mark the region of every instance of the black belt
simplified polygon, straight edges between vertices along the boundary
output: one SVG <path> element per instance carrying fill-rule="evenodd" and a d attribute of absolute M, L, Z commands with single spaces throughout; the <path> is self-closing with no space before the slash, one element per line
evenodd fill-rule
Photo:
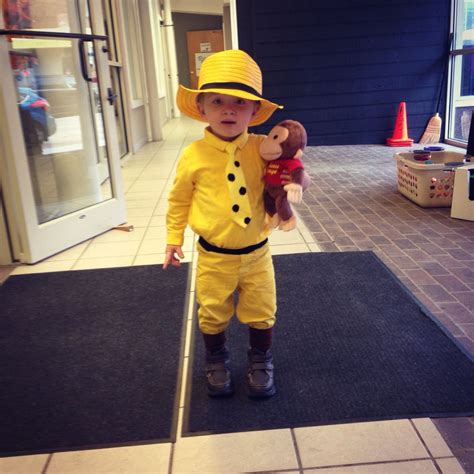
<path fill-rule="evenodd" d="M 236 249 L 230 249 L 218 247 L 215 246 L 206 241 L 203 237 L 199 237 L 199 243 L 205 250 L 218 253 L 227 254 L 237 255 L 246 254 L 250 253 L 262 247 L 267 243 L 268 239 L 266 239 L 261 242 L 257 244 L 242 248 Z"/>

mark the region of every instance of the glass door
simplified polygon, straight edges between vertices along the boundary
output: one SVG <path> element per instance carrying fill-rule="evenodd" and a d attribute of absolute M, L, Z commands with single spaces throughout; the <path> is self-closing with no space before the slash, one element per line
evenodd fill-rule
<path fill-rule="evenodd" d="M 113 91 L 108 68 L 108 51 L 100 0 L 61 0 L 55 0 L 53 10 L 49 0 L 11 0 L 3 3 L 3 14 L 0 20 L 0 69 L 2 73 L 1 89 L 2 137 L 6 145 L 1 158 L 4 162 L 1 185 L 7 191 L 7 220 L 18 236 L 12 243 L 16 260 L 33 263 L 125 222 L 125 206 L 120 170 L 119 148 L 115 127 L 114 109 L 116 96 Z"/>

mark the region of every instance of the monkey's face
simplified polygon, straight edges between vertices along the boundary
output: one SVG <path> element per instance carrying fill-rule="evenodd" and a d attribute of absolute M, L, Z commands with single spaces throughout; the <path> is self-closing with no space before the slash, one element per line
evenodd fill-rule
<path fill-rule="evenodd" d="M 270 132 L 260 146 L 260 154 L 263 159 L 267 161 L 272 161 L 277 159 L 281 157 L 283 150 L 282 144 L 286 141 L 289 135 L 289 131 L 287 128 L 277 125 L 272 128 Z"/>

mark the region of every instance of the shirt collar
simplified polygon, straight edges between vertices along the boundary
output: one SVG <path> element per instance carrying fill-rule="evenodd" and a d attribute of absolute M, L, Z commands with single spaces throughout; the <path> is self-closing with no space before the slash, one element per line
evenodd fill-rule
<path fill-rule="evenodd" d="M 248 140 L 248 133 L 246 130 L 231 142 L 226 141 L 221 139 L 210 132 L 209 127 L 206 127 L 204 135 L 204 141 L 215 148 L 219 149 L 220 151 L 224 151 L 229 143 L 234 143 L 241 150 L 246 144 Z"/>

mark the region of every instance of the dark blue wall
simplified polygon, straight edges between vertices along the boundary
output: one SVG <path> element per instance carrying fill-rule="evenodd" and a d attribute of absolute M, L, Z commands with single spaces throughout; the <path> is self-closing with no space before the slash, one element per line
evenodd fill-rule
<path fill-rule="evenodd" d="M 429 119 L 435 113 L 444 67 L 447 61 L 450 8 L 449 0 L 342 0 L 335 2 L 316 0 L 237 0 L 239 47 L 248 52 L 257 60 L 263 72 L 265 97 L 285 106 L 285 110 L 277 112 L 265 125 L 256 128 L 257 132 L 266 133 L 273 124 L 286 117 L 300 121 L 306 126 L 310 145 L 372 144 L 383 143 L 392 134 L 400 101 L 407 101 L 409 136 L 417 141 L 421 136 Z M 440 110 L 444 120 L 444 98 Z"/>

